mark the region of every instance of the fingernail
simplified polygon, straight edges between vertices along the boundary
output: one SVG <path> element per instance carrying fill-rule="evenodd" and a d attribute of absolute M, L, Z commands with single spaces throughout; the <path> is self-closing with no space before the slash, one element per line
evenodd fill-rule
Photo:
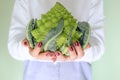
<path fill-rule="evenodd" d="M 42 43 L 41 41 L 38 45 L 38 47 L 42 47 Z"/>
<path fill-rule="evenodd" d="M 71 45 L 69 49 L 71 50 L 69 51 L 73 51 L 73 47 Z"/>
<path fill-rule="evenodd" d="M 59 54 L 61 53 L 57 52 L 57 56 L 61 55 Z"/>
<path fill-rule="evenodd" d="M 54 54 L 50 54 L 51 58 L 53 55 Z"/>
<path fill-rule="evenodd" d="M 24 42 L 24 45 L 27 45 L 27 42 Z"/>
<path fill-rule="evenodd" d="M 75 46 L 79 46 L 79 42 L 77 40 L 74 44 Z"/>
<path fill-rule="evenodd" d="M 48 56 L 50 54 L 48 53 L 45 55 Z"/>

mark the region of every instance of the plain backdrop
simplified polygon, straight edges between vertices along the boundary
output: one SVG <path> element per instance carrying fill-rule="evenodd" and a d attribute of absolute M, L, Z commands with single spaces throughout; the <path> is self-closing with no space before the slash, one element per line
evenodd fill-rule
<path fill-rule="evenodd" d="M 120 80 L 120 46 L 119 48 L 120 40 L 120 4 L 120 0 L 104 0 L 104 9 L 106 18 L 105 19 L 105 52 L 103 57 L 98 61 L 93 63 L 92 66 L 93 76 L 93 80 Z M 23 74 L 23 62 L 15 60 L 10 56 L 7 48 L 8 34 L 11 19 L 12 9 L 13 11 L 14 0 L 0 0 L 0 80 L 22 80 Z"/>

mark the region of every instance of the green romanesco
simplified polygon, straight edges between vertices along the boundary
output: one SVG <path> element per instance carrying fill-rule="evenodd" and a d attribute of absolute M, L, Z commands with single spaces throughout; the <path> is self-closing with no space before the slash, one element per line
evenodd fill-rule
<path fill-rule="evenodd" d="M 29 42 L 30 40 L 31 42 L 30 44 L 41 42 L 44 42 L 44 47 L 46 47 L 42 49 L 54 51 L 56 50 L 60 50 L 63 54 L 68 55 L 68 46 L 69 46 L 74 42 L 78 40 L 79 42 L 80 37 L 83 36 L 83 32 L 79 31 L 78 29 L 78 25 L 77 21 L 72 15 L 61 3 L 57 2 L 56 3 L 47 13 L 41 15 L 41 19 L 37 20 L 36 20 L 35 24 L 36 22 L 35 28 L 31 28 L 34 29 L 29 31 L 28 29 L 30 36 L 28 35 Z M 35 45 L 30 46 L 33 48 L 34 48 Z M 31 41 L 33 38 L 33 42 Z M 31 31 L 31 33 L 29 32 Z M 53 46 L 50 46 L 51 45 Z"/>

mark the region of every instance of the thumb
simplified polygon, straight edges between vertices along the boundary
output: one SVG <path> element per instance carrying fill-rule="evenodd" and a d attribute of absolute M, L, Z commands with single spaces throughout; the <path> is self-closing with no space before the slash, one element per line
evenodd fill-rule
<path fill-rule="evenodd" d="M 91 46 L 92 45 L 88 44 L 85 49 L 87 49 L 91 47 Z"/>

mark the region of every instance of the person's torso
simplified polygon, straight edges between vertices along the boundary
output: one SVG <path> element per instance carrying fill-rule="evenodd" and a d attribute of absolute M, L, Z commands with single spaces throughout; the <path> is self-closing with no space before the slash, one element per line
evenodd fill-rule
<path fill-rule="evenodd" d="M 73 0 L 75 1 L 71 0 L 30 0 L 29 3 L 29 10 L 30 12 L 28 13 L 32 13 L 29 15 L 33 18 L 37 18 L 40 19 L 41 18 L 41 14 L 44 14 L 48 11 L 54 6 L 56 2 L 60 2 L 63 6 L 65 6 L 66 9 L 70 12 L 71 12 L 71 13 L 77 20 L 82 21 L 87 21 L 89 14 L 89 10 L 90 10 L 89 6 L 90 4 L 90 0 Z"/>
<path fill-rule="evenodd" d="M 59 62 L 55 64 L 56 63 L 51 62 L 47 62 L 31 61 L 26 61 L 25 64 L 24 76 L 24 80 L 92 80 L 91 69 L 91 65 L 89 63 L 83 62 Z"/>

